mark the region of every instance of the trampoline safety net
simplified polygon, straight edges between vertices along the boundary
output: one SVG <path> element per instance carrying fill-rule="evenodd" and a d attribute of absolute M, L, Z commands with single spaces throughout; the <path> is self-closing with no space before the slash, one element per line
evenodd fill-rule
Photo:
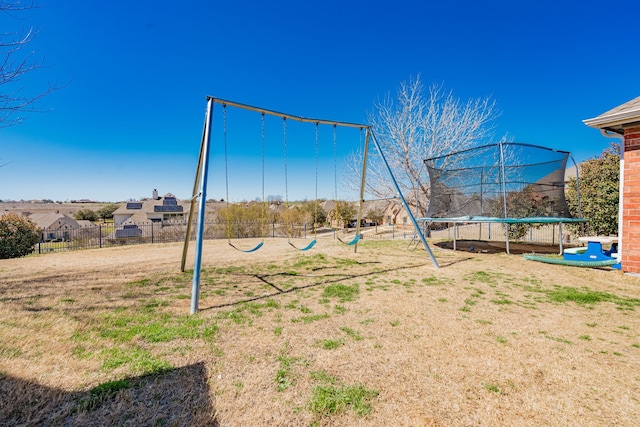
<path fill-rule="evenodd" d="M 539 217 L 571 218 L 564 195 L 566 166 L 570 153 L 532 145 L 512 142 L 487 145 L 424 160 L 429 175 L 431 192 L 427 216 L 431 218 L 453 218 L 465 216 L 474 217 L 522 218 Z"/>

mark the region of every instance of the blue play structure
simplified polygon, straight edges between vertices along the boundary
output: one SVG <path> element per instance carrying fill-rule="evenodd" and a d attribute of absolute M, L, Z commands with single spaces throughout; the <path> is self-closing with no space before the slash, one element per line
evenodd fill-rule
<path fill-rule="evenodd" d="M 564 250 L 563 255 L 563 260 L 574 262 L 593 262 L 604 261 L 613 268 L 619 269 L 621 268 L 620 261 L 618 257 L 617 243 L 612 241 L 610 249 L 603 251 L 602 242 L 609 243 L 609 239 L 594 237 L 592 238 L 582 238 L 588 242 L 586 247 L 569 248 Z"/>
<path fill-rule="evenodd" d="M 587 242 L 587 247 L 582 247 L 568 248 L 563 251 L 563 257 L 561 258 L 537 255 L 533 254 L 525 254 L 524 258 L 528 260 L 543 262 L 552 264 L 594 268 L 601 267 L 610 267 L 616 269 L 621 269 L 621 265 L 617 245 L 614 238 L 593 236 L 595 237 L 584 237 L 579 239 Z M 602 243 L 611 243 L 611 247 L 607 250 L 603 250 Z"/>

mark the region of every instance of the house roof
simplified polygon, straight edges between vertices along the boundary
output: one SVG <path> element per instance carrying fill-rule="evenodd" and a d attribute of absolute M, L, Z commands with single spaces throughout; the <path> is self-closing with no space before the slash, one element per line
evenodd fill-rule
<path fill-rule="evenodd" d="M 35 223 L 38 227 L 43 228 L 49 228 L 59 220 L 64 219 L 71 224 L 75 223 L 77 224 L 76 220 L 60 213 L 48 212 L 50 213 L 37 213 L 31 214 L 28 218 Z"/>
<path fill-rule="evenodd" d="M 148 215 L 154 213 L 168 213 L 173 212 L 183 214 L 188 214 L 190 207 L 190 201 L 177 201 L 172 193 L 168 193 L 160 199 L 146 199 L 139 201 L 134 201 L 128 202 L 121 206 L 114 212 L 114 216 L 128 216 L 124 224 L 145 222 L 149 220 Z M 170 205 L 171 209 L 161 209 L 166 205 Z"/>
<path fill-rule="evenodd" d="M 639 96 L 594 118 L 582 121 L 588 126 L 596 128 L 610 130 L 619 133 L 621 133 L 625 125 L 640 122 L 640 96 Z"/>

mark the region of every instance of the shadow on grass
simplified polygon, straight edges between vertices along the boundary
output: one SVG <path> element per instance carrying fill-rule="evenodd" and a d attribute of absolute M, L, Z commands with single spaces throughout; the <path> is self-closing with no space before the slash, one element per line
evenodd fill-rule
<path fill-rule="evenodd" d="M 213 406 L 210 400 L 206 369 L 203 362 L 157 374 L 128 378 L 103 384 L 91 390 L 79 392 L 71 392 L 49 387 L 0 373 L 0 418 L 2 426 L 95 426 L 118 425 L 147 426 L 165 425 L 176 426 L 190 425 L 207 426 L 218 426 Z"/>
<path fill-rule="evenodd" d="M 334 273 L 322 275 L 315 275 L 297 274 L 289 272 L 284 272 L 265 274 L 235 273 L 238 275 L 254 278 L 263 283 L 273 288 L 276 292 L 272 293 L 240 300 L 206 307 L 200 307 L 199 310 L 203 311 L 232 306 L 258 301 L 322 285 L 339 283 L 348 280 L 397 271 L 422 267 L 427 264 L 415 264 L 392 268 L 384 269 L 376 269 L 372 271 L 352 274 L 344 273 Z M 317 280 L 305 285 L 292 287 L 287 289 L 282 289 L 271 279 L 275 277 L 289 277 L 303 277 Z"/>

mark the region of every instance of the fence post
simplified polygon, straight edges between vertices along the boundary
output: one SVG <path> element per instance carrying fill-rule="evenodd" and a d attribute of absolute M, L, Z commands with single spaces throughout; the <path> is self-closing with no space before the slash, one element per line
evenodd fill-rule
<path fill-rule="evenodd" d="M 308 224 L 304 223 L 304 236 L 305 240 L 307 236 L 307 225 Z"/>
<path fill-rule="evenodd" d="M 152 220 L 151 225 L 151 242 L 153 245 L 154 241 L 154 223 Z"/>

